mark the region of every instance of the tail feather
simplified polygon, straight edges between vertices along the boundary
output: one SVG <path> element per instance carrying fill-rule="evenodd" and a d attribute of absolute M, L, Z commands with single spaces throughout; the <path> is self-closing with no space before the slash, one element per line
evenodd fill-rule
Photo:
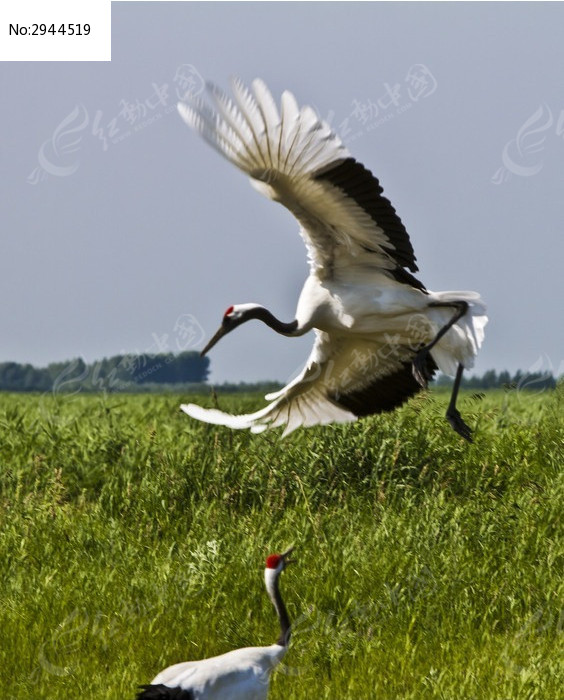
<path fill-rule="evenodd" d="M 485 333 L 484 329 L 488 321 L 485 304 L 478 293 L 469 291 L 430 292 L 431 301 L 443 302 L 456 301 L 466 301 L 469 306 L 468 312 L 450 329 L 430 352 L 441 372 L 454 377 L 459 363 L 467 369 L 473 367 L 476 356 L 482 344 Z M 447 308 L 429 308 L 428 317 L 437 325 L 437 329 L 446 323 L 452 316 L 452 311 Z"/>

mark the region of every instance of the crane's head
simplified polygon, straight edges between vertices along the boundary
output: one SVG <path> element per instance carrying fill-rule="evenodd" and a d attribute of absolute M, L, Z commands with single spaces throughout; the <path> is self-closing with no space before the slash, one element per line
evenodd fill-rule
<path fill-rule="evenodd" d="M 201 352 L 200 355 L 204 356 L 221 338 L 246 321 L 258 317 L 257 312 L 263 308 L 260 304 L 249 303 L 230 306 L 225 312 L 223 317 L 221 326 Z"/>
<path fill-rule="evenodd" d="M 292 546 L 282 554 L 272 554 L 267 557 L 265 566 L 266 570 L 271 572 L 276 575 L 280 574 L 288 564 L 293 563 L 294 560 L 288 558 L 295 548 Z"/>

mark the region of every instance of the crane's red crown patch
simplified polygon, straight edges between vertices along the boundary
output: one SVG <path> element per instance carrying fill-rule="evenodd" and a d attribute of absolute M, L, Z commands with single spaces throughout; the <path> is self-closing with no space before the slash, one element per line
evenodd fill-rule
<path fill-rule="evenodd" d="M 272 554 L 267 557 L 266 562 L 266 568 L 275 569 L 277 568 L 280 562 L 282 557 L 280 555 L 276 554 Z"/>
<path fill-rule="evenodd" d="M 225 317 L 230 315 L 233 311 L 234 310 L 234 306 L 229 306 L 227 310 L 225 311 L 224 316 Z"/>

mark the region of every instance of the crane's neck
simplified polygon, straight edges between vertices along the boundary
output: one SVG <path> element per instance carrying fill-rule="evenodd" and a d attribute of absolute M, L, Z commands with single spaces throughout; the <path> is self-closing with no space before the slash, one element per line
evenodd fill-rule
<path fill-rule="evenodd" d="M 288 336 L 300 335 L 304 332 L 299 327 L 298 320 L 294 320 L 288 323 L 283 322 L 276 318 L 269 310 L 262 306 L 256 305 L 247 311 L 245 320 L 256 319 L 261 321 L 274 330 L 279 333 Z"/>
<path fill-rule="evenodd" d="M 290 639 L 290 622 L 288 614 L 280 593 L 278 585 L 278 579 L 280 572 L 275 569 L 266 568 L 265 571 L 265 583 L 268 594 L 274 606 L 278 616 L 281 630 L 280 635 L 276 643 L 281 646 L 286 647 Z"/>

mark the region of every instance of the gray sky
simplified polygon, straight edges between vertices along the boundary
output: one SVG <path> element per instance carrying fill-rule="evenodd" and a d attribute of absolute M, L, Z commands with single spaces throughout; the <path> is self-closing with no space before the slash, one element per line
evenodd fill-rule
<path fill-rule="evenodd" d="M 264 304 L 283 320 L 291 320 L 307 269 L 304 249 L 291 214 L 256 193 L 245 178 L 186 127 L 175 111 L 176 93 L 199 88 L 201 76 L 226 88 L 232 73 L 247 81 L 262 76 L 277 98 L 285 88 L 329 118 L 355 157 L 376 174 L 410 233 L 420 266 L 420 279 L 432 290 L 475 289 L 488 303 L 490 321 L 476 370 L 532 368 L 564 372 L 564 325 L 561 318 L 564 202 L 564 91 L 562 82 L 564 7 L 559 3 L 202 3 L 112 3 L 112 63 L 1 63 L 0 68 L 2 94 L 0 162 L 1 187 L 0 359 L 44 364 L 81 355 L 88 361 L 123 352 L 195 348 L 215 331 L 227 305 L 252 301 Z M 286 339 L 257 324 L 248 324 L 220 343 L 211 353 L 213 381 L 287 379 L 304 364 L 313 338 Z"/>

